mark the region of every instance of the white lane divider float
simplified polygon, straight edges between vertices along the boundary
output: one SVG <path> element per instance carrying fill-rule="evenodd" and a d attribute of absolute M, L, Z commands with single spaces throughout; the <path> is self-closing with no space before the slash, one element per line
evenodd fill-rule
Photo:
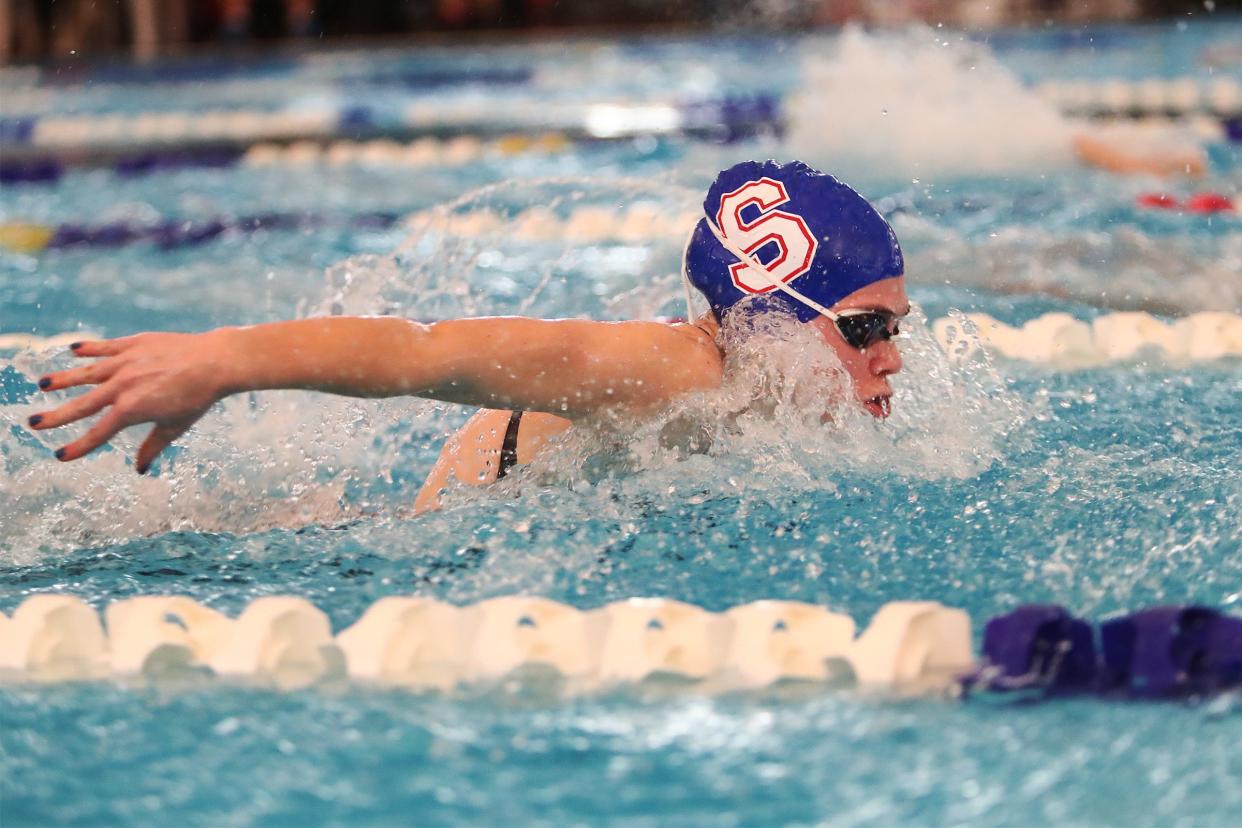
<path fill-rule="evenodd" d="M 779 680 L 830 681 L 847 679 L 854 674 L 848 658 L 855 634 L 855 623 L 849 616 L 831 612 L 821 607 L 797 602 L 766 600 L 731 608 L 725 614 L 733 623 L 733 632 L 724 666 L 725 680 L 746 687 L 761 687 Z"/>
<path fill-rule="evenodd" d="M 523 669 L 538 668 L 552 669 L 572 682 L 580 682 L 595 674 L 600 650 L 600 630 L 597 617 L 545 598 L 510 596 L 491 599 L 462 609 L 462 617 L 471 644 L 463 651 L 464 663 L 461 678 L 466 683 L 480 683 L 496 681 Z"/>
<path fill-rule="evenodd" d="M 206 664 L 219 675 L 238 677 L 255 677 L 283 686 L 301 686 L 322 680 L 340 677 L 345 674 L 345 657 L 333 638 L 328 617 L 306 599 L 296 597 L 272 596 L 258 599 L 250 603 L 238 618 L 224 644 L 209 654 Z"/>
<path fill-rule="evenodd" d="M 96 612 L 79 598 L 69 595 L 41 594 L 28 597 L 0 627 L 0 676 L 18 676 L 34 681 L 57 681 L 98 678 L 108 674 L 108 643 Z"/>
<path fill-rule="evenodd" d="M 887 688 L 895 686 L 913 689 L 942 687 L 951 683 L 970 669 L 973 662 L 969 618 L 965 612 L 928 601 L 887 603 L 877 612 L 867 629 L 848 648 L 848 659 L 860 684 L 867 687 Z"/>
<path fill-rule="evenodd" d="M 0 615 L 0 678 L 13 683 L 119 678 L 157 681 L 190 670 L 277 688 L 301 687 L 345 677 L 364 683 L 438 691 L 551 675 L 563 679 L 569 692 L 605 691 L 655 679 L 674 680 L 710 693 L 759 688 L 783 681 L 850 683 L 891 692 L 945 692 L 972 668 L 970 622 L 965 613 L 933 602 L 894 602 L 881 608 L 868 628 L 856 639 L 853 619 L 810 604 L 763 600 L 716 614 L 690 604 L 658 598 L 634 598 L 585 612 L 545 598 L 508 596 L 459 607 L 423 597 L 382 598 L 334 639 L 326 616 L 306 600 L 294 597 L 264 597 L 251 602 L 236 620 L 182 596 L 144 596 L 116 601 L 106 609 L 107 633 L 94 610 L 75 596 L 46 594 L 27 598 L 8 619 Z"/>
<path fill-rule="evenodd" d="M 360 619 L 337 635 L 337 642 L 345 656 L 350 674 L 354 679 L 372 683 L 420 688 L 450 689 L 460 681 L 463 657 L 469 644 L 461 619 L 462 609 L 427 598 L 394 596 L 381 599 L 369 607 Z"/>
<path fill-rule="evenodd" d="M 112 672 L 119 675 L 136 674 L 158 675 L 183 670 L 198 664 L 208 664 L 214 652 L 223 649 L 231 635 L 234 622 L 223 614 L 181 596 L 141 596 L 111 603 L 104 613 L 109 640 Z"/>
<path fill-rule="evenodd" d="M 602 610 L 607 625 L 598 666 L 598 680 L 604 687 L 643 681 L 656 676 L 703 680 L 715 673 L 723 665 L 733 625 L 728 618 L 682 602 L 652 598 L 634 598 L 612 604 Z"/>
<path fill-rule="evenodd" d="M 1149 359 L 1178 363 L 1242 357 L 1242 315 L 1219 312 L 1198 313 L 1167 323 L 1147 313 L 1120 312 L 1101 316 L 1088 323 L 1064 313 L 1050 313 L 1030 321 L 1020 328 L 1011 327 L 985 314 L 968 314 L 934 320 L 932 327 L 935 337 L 952 359 L 968 359 L 983 347 L 1011 359 L 1045 364 L 1059 368 L 1085 368 L 1116 362 Z"/>

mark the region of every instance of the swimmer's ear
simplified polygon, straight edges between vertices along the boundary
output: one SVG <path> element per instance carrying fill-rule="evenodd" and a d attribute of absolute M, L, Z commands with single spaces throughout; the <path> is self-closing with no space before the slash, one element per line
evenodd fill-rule
<path fill-rule="evenodd" d="M 188 423 L 166 426 L 162 425 L 154 427 L 140 447 L 135 460 L 135 468 L 138 474 L 145 474 L 156 457 L 175 440 L 186 432 L 192 424 L 193 420 Z"/>

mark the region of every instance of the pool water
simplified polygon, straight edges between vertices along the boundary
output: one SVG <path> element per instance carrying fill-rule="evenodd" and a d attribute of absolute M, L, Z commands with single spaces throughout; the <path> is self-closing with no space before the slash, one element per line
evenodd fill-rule
<path fill-rule="evenodd" d="M 531 70 L 526 83 L 434 92 L 449 99 L 637 100 L 758 90 L 782 96 L 790 123 L 786 133 L 723 146 L 670 137 L 578 144 L 560 153 L 494 156 L 472 165 L 408 169 L 366 165 L 199 169 L 132 177 L 76 169 L 51 186 L 5 187 L 0 222 L 146 221 L 307 211 L 327 218 L 298 230 L 226 234 L 202 245 L 0 253 L 0 333 L 121 335 L 143 329 L 192 330 L 318 313 L 394 313 L 422 319 L 484 312 L 622 319 L 683 313 L 676 271 L 686 227 L 715 171 L 743 157 L 802 157 L 845 176 L 890 216 L 906 250 L 911 296 L 918 305 L 889 422 L 845 415 L 834 430 L 808 425 L 789 404 L 769 418 L 744 418 L 706 455 L 680 457 L 639 426 L 624 446 L 588 435 L 495 488 L 451 493 L 444 511 L 414 518 L 409 507 L 443 440 L 470 412 L 413 400 L 357 401 L 283 393 L 232 399 L 211 414 L 145 479 L 132 473 L 136 432 L 86 461 L 62 466 L 50 458 L 62 435 L 29 433 L 23 421 L 44 404 L 31 379 L 67 361 L 62 353 L 0 353 L 0 611 L 39 591 L 71 592 L 97 607 L 139 593 L 178 593 L 234 615 L 260 595 L 306 596 L 341 630 L 381 596 L 419 594 L 463 604 L 510 593 L 539 594 L 586 609 L 636 595 L 668 596 L 716 611 L 763 597 L 815 602 L 866 620 L 885 601 L 928 597 L 966 610 L 976 625 L 1023 602 L 1058 602 L 1089 618 L 1165 602 L 1242 609 L 1242 363 L 1228 360 L 1182 365 L 1151 359 L 1074 372 L 1009 361 L 950 362 L 923 321 L 976 310 L 1015 324 L 1058 310 L 1086 320 L 1115 309 L 1242 312 L 1242 219 L 1140 211 L 1134 196 L 1161 185 L 1077 169 L 1063 143 L 1070 126 L 1021 85 L 1050 78 L 1134 75 L 1152 53 L 1164 60 L 1151 74 L 1209 77 L 1202 50 L 1242 38 L 1242 23 L 1220 20 L 1100 30 L 1097 41 L 1009 32 L 990 45 L 937 31 L 832 38 L 627 41 L 505 48 L 504 65 Z M 841 689 L 778 688 L 715 698 L 657 685 L 580 699 L 513 681 L 442 697 L 341 686 L 285 692 L 206 681 L 143 687 L 114 682 L 0 688 L 0 803 L 4 824 L 719 824 L 1236 825 L 1242 817 L 1242 708 L 1236 696 L 1182 704 L 866 698 Z M 290 88 L 315 99 L 359 88 L 345 74 L 379 74 L 386 56 L 255 70 L 250 104 Z M 47 100 L 45 106 L 105 113 L 168 106 L 143 85 L 100 82 Z M 1213 144 L 1211 173 L 1192 190 L 1242 191 L 1237 145 Z M 581 218 L 637 205 L 664 218 L 628 235 Z M 444 50 L 393 65 L 478 67 L 487 52 Z M 478 222 L 484 212 L 521 220 L 537 207 L 574 232 Z M 376 210 L 410 215 L 394 227 L 359 230 L 346 219 Z M 229 96 L 207 82 L 186 92 L 185 108 Z M 433 93 L 368 86 L 375 102 Z M 869 104 L 848 79 L 875 78 Z M 977 120 L 993 110 L 1030 125 Z M 854 140 L 861 123 L 877 137 L 866 147 Z"/>

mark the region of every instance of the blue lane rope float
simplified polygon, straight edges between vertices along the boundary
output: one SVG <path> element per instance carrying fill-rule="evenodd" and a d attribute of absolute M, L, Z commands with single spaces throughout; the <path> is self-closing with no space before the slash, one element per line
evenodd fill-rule
<path fill-rule="evenodd" d="M 982 648 L 986 666 L 967 680 L 967 685 L 1002 691 L 1037 689 L 1050 693 L 1085 692 L 1093 687 L 1097 674 L 1097 656 L 1092 629 L 1087 623 L 1070 615 L 1063 607 L 1052 605 L 1027 605 L 1005 615 L 987 621 Z"/>
<path fill-rule="evenodd" d="M 1115 691 L 1138 697 L 1162 697 L 1182 695 L 1209 695 L 1242 685 L 1242 619 L 1226 616 L 1213 609 L 1200 606 L 1167 606 L 1140 611 L 1104 622 L 1100 628 L 1102 651 L 1101 679 L 1104 691 Z"/>
<path fill-rule="evenodd" d="M 0 117 L 0 146 L 7 144 L 14 144 L 21 145 L 30 143 L 37 121 L 36 117 Z"/>
<path fill-rule="evenodd" d="M 1242 115 L 1223 120 L 1223 125 L 1226 138 L 1232 142 L 1242 142 Z"/>
<path fill-rule="evenodd" d="M 311 213 L 282 213 L 272 212 L 232 218 L 216 218 L 185 220 L 167 220 L 151 223 L 116 222 L 94 225 L 71 223 L 48 225 L 14 223 L 0 224 L 0 247 L 27 254 L 72 248 L 113 248 L 136 243 L 149 242 L 166 250 L 203 244 L 227 232 L 252 233 L 263 231 L 292 231 L 336 225 L 359 229 L 384 230 L 401 220 L 401 214 L 386 212 L 373 212 L 338 218 Z"/>
<path fill-rule="evenodd" d="M 1242 618 L 1225 615 L 1214 609 L 1195 605 L 1155 607 L 1106 620 L 1096 628 L 1058 606 L 1028 605 L 989 621 L 984 636 L 981 667 L 966 679 L 966 687 L 995 692 L 1038 691 L 1045 695 L 1086 694 L 1156 699 L 1212 695 L 1242 687 Z"/>
<path fill-rule="evenodd" d="M 24 80 L 23 86 L 56 90 L 87 84 L 121 86 L 163 86 L 177 84 L 227 83 L 235 81 L 277 81 L 289 84 L 304 84 L 318 81 L 345 88 L 374 87 L 397 87 L 410 90 L 427 91 L 469 85 L 511 86 L 528 84 L 534 76 L 534 68 L 523 65 L 462 67 L 458 66 L 396 65 L 386 61 L 370 67 L 356 68 L 348 59 L 337 62 L 341 68 L 333 68 L 332 55 L 325 55 L 323 60 L 307 61 L 294 58 L 269 58 L 259 61 L 239 61 L 234 58 L 198 57 L 139 64 L 118 62 L 110 63 L 56 65 L 37 70 Z"/>
<path fill-rule="evenodd" d="M 244 157 L 244 152 L 234 148 L 209 148 L 196 151 L 178 150 L 156 150 L 119 156 L 109 165 L 119 177 L 127 178 L 185 169 L 216 169 L 234 166 Z M 0 159 L 0 185 L 57 183 L 73 165 L 69 162 L 54 156 L 10 159 Z"/>

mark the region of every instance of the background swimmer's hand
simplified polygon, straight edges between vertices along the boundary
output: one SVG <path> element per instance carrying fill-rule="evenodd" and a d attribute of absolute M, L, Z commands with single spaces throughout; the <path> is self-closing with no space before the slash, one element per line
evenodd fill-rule
<path fill-rule="evenodd" d="M 76 460 L 92 452 L 127 427 L 147 423 L 155 424 L 134 458 L 137 472 L 145 473 L 154 458 L 185 432 L 217 401 L 228 393 L 221 383 L 229 357 L 224 330 L 200 334 L 146 333 L 118 339 L 76 343 L 71 348 L 78 358 L 101 358 L 90 364 L 50 374 L 40 379 L 39 388 L 48 392 L 81 386 L 96 387 L 48 412 L 31 416 L 30 427 L 39 430 L 57 428 L 105 412 L 83 436 L 58 449 L 55 456 L 62 461 Z"/>

